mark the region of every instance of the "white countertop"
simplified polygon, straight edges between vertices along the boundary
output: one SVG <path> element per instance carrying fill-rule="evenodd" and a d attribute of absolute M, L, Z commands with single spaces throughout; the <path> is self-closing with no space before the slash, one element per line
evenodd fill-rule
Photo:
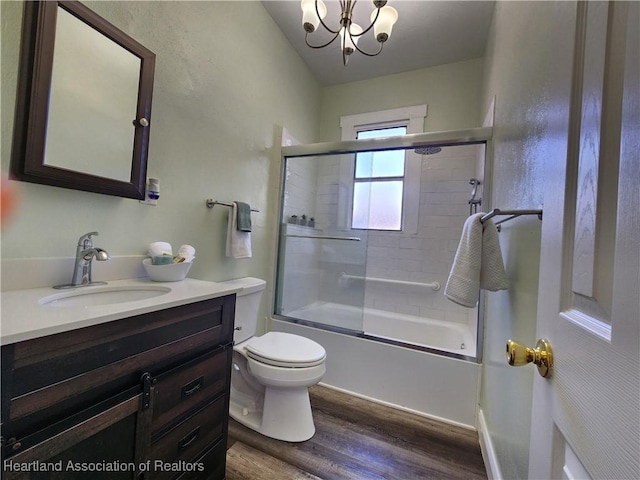
<path fill-rule="evenodd" d="M 236 293 L 242 289 L 225 284 L 198 280 L 188 278 L 178 282 L 154 282 L 145 277 L 136 279 L 109 281 L 107 286 L 114 287 L 133 288 L 150 287 L 169 287 L 171 291 L 155 297 L 115 304 L 88 306 L 53 306 L 40 304 L 39 300 L 45 297 L 71 291 L 49 288 L 38 288 L 1 292 L 0 344 L 4 345 L 81 328 L 133 316 Z M 79 287 L 84 292 L 89 292 L 97 286 Z"/>

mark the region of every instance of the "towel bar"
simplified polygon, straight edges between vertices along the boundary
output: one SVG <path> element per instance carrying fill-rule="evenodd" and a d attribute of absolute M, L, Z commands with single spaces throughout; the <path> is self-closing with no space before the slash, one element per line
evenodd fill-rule
<path fill-rule="evenodd" d="M 229 203 L 217 201 L 210 198 L 205 201 L 207 208 L 214 208 L 215 205 L 221 205 L 229 207 L 231 207 L 234 205 L 231 203 Z M 253 212 L 259 212 L 259 210 L 251 208 L 252 213 Z"/>
<path fill-rule="evenodd" d="M 539 209 L 533 210 L 502 210 L 496 208 L 479 219 L 483 223 L 487 220 L 496 216 L 501 215 L 509 215 L 509 217 L 505 219 L 499 221 L 495 223 L 496 226 L 508 221 L 514 218 L 524 215 L 537 215 L 540 220 L 542 220 L 543 210 Z"/>
<path fill-rule="evenodd" d="M 358 237 L 334 236 L 307 235 L 285 234 L 284 237 L 301 238 L 321 239 L 332 240 L 358 241 L 362 240 Z"/>

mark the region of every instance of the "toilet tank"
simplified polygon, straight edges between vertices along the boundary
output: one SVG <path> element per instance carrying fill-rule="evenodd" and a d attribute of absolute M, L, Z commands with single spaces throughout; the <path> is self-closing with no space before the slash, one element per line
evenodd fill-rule
<path fill-rule="evenodd" d="M 233 288 L 242 288 L 236 295 L 235 319 L 234 342 L 239 343 L 255 335 L 257 326 L 259 308 L 262 294 L 266 286 L 266 281 L 252 277 L 246 277 L 224 282 L 219 282 Z"/>

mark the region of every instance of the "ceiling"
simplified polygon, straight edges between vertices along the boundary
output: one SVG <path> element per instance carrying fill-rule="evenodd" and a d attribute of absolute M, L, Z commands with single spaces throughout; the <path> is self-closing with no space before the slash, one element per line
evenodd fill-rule
<path fill-rule="evenodd" d="M 312 49 L 305 45 L 305 33 L 302 27 L 302 13 L 299 0 L 262 0 L 263 5 L 289 41 L 312 71 L 319 83 L 324 86 L 361 80 L 476 58 L 483 56 L 495 1 L 468 1 L 390 0 L 388 4 L 396 9 L 399 17 L 391 36 L 378 57 L 369 57 L 356 52 L 350 56 L 348 67 L 343 65 L 338 40 L 323 49 Z M 374 9 L 372 1 L 360 0 L 354 8 L 354 22 L 365 28 L 370 24 L 369 16 Z M 324 0 L 328 12 L 324 22 L 332 29 L 337 29 L 340 15 L 340 8 L 338 0 Z M 360 39 L 358 46 L 368 52 L 377 52 L 378 45 L 371 31 Z M 317 31 L 310 35 L 310 42 L 317 45 L 327 42 L 331 37 L 320 24 Z"/>

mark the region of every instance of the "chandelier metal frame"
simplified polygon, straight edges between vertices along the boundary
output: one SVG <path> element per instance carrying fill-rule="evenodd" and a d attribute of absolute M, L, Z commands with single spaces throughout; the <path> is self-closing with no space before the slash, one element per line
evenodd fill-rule
<path fill-rule="evenodd" d="M 308 23 L 304 24 L 305 36 L 305 42 L 308 47 L 315 49 L 319 49 L 324 48 L 333 43 L 343 30 L 346 33 L 342 35 L 341 44 L 343 63 L 346 67 L 350 55 L 356 50 L 362 54 L 371 57 L 376 56 L 381 53 L 384 44 L 390 36 L 385 33 L 380 33 L 376 38 L 379 44 L 379 49 L 374 53 L 368 52 L 358 47 L 356 39 L 368 33 L 374 26 L 379 17 L 381 8 L 387 4 L 387 0 L 374 0 L 373 3 L 376 8 L 375 17 L 367 28 L 358 33 L 352 33 L 351 28 L 353 21 L 353 11 L 358 0 L 340 0 L 341 11 L 340 22 L 340 27 L 335 30 L 329 27 L 324 21 L 318 7 L 318 0 L 315 0 L 315 8 L 316 14 L 321 25 L 334 36 L 326 43 L 319 45 L 314 45 L 309 42 L 309 34 L 313 33 L 316 29 L 312 24 Z M 349 37 L 350 43 L 355 49 L 347 45 L 347 34 Z"/>

